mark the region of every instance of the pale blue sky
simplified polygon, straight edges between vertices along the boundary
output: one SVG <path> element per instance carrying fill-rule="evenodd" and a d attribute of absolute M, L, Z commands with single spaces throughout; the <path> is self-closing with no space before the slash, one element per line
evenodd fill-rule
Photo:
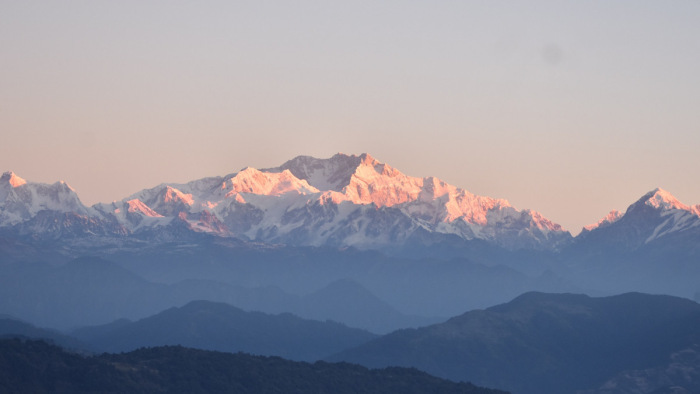
<path fill-rule="evenodd" d="M 300 154 L 327 158 L 337 152 L 368 153 L 410 175 L 438 177 L 478 194 L 508 199 L 515 207 L 534 209 L 573 232 L 605 215 L 611 209 L 623 209 L 653 187 L 664 187 L 686 204 L 700 204 L 700 109 L 700 1 L 545 1 L 523 2 L 471 1 L 339 1 L 0 1 L 0 171 L 11 170 L 29 180 L 47 182 L 63 179 L 73 186 L 86 204 L 120 199 L 136 191 L 166 181 L 182 181 L 234 172 L 245 166 L 272 167 Z"/>

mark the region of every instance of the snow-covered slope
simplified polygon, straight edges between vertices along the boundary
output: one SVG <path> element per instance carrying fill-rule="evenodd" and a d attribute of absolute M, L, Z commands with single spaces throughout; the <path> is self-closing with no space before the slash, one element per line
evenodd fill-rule
<path fill-rule="evenodd" d="M 700 206 L 688 206 L 683 204 L 667 191 L 657 188 L 644 196 L 634 204 L 629 207 L 625 215 L 646 215 L 655 219 L 653 229 L 649 235 L 645 240 L 647 243 L 673 233 L 677 233 L 700 227 Z"/>
<path fill-rule="evenodd" d="M 160 226 L 171 225 L 174 219 L 185 222 L 192 230 L 208 232 L 256 241 L 300 245 L 354 246 L 360 248 L 398 247 L 421 234 L 453 235 L 465 240 L 480 239 L 513 249 L 524 248 L 551 249 L 570 239 L 570 234 L 535 211 L 514 209 L 506 200 L 478 196 L 433 177 L 423 178 L 410 177 L 364 153 L 359 156 L 338 154 L 328 159 L 319 159 L 303 156 L 290 160 L 279 167 L 259 170 L 250 168 L 222 177 L 207 178 L 183 184 L 164 184 L 137 193 L 118 203 L 97 205 L 97 210 L 135 232 L 152 230 Z"/>
<path fill-rule="evenodd" d="M 556 250 L 572 241 L 569 233 L 537 212 L 513 208 L 506 200 L 480 196 L 432 177 L 421 178 L 409 176 L 367 154 L 353 155 L 338 154 L 328 159 L 299 156 L 275 168 L 261 169 L 247 168 L 225 176 L 204 178 L 183 184 L 166 183 L 136 193 L 120 201 L 85 208 L 76 194 L 64 181 L 52 184 L 30 183 L 10 172 L 4 173 L 0 179 L 0 228 L 14 228 L 20 232 L 34 236 L 44 232 L 56 234 L 99 234 L 113 236 L 142 235 L 150 239 L 181 239 L 189 234 L 206 233 L 266 243 L 342 247 L 351 246 L 363 249 L 395 249 L 410 245 L 428 245 L 478 240 L 509 249 L 535 249 Z M 700 205 L 686 206 L 662 189 L 655 189 L 630 206 L 624 215 L 614 210 L 597 223 L 584 228 L 575 242 L 613 242 L 617 245 L 632 248 L 675 234 L 700 233 Z"/>
<path fill-rule="evenodd" d="M 11 172 L 5 172 L 0 178 L 0 226 L 11 226 L 32 219 L 41 211 L 51 211 L 63 213 L 74 213 L 79 215 L 88 216 L 92 213 L 91 209 L 84 206 L 73 189 L 67 184 L 61 181 L 50 185 L 46 184 L 28 182 Z"/>
<path fill-rule="evenodd" d="M 6 233 L 8 232 L 37 239 L 55 239 L 63 237 L 76 237 L 105 236 L 110 237 L 126 235 L 129 231 L 124 227 L 113 221 L 107 220 L 95 209 L 83 205 L 75 192 L 69 185 L 62 181 L 50 184 L 28 182 L 11 172 L 6 172 L 0 178 L 0 228 Z"/>
<path fill-rule="evenodd" d="M 629 206 L 624 215 L 614 210 L 595 225 L 586 226 L 579 236 L 580 239 L 594 239 L 598 242 L 615 243 L 618 248 L 633 249 L 645 244 L 676 235 L 686 235 L 696 231 L 700 237 L 700 205 L 690 206 L 684 204 L 677 200 L 672 194 L 665 190 L 658 188 L 644 195 L 637 201 Z"/>
<path fill-rule="evenodd" d="M 600 227 L 604 227 L 609 225 L 615 222 L 620 219 L 624 215 L 620 211 L 616 210 L 611 210 L 605 217 L 601 218 L 598 222 L 588 225 L 584 226 L 582 229 L 583 232 L 591 231 Z"/>

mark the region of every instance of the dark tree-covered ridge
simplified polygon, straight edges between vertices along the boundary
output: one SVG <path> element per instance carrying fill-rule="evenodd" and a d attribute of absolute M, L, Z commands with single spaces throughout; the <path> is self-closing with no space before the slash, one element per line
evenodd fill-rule
<path fill-rule="evenodd" d="M 423 393 L 503 394 L 503 391 L 481 388 L 468 383 L 456 383 L 434 377 L 414 369 L 404 368 L 369 369 L 352 364 L 319 362 L 313 364 L 285 360 L 281 358 L 198 350 L 175 346 L 144 348 L 128 353 L 85 357 L 67 352 L 56 346 L 40 341 L 16 339 L 0 339 L 0 393 L 125 393 L 155 393 L 159 392 L 180 393 Z"/>

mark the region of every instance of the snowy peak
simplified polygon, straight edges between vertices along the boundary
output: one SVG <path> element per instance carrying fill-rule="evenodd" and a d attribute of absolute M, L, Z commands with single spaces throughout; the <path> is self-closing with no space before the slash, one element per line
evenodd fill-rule
<path fill-rule="evenodd" d="M 427 201 L 435 199 L 447 194 L 454 193 L 457 189 L 453 186 L 448 184 L 437 178 L 433 177 L 428 177 L 423 179 L 422 191 L 419 197 L 422 201 Z"/>
<path fill-rule="evenodd" d="M 644 195 L 640 201 L 644 201 L 645 205 L 653 207 L 657 209 L 667 210 L 672 209 L 678 209 L 685 210 L 689 211 L 691 208 L 683 204 L 675 198 L 672 194 L 667 191 L 660 188 L 658 188 Z"/>
<path fill-rule="evenodd" d="M 416 200 L 422 191 L 423 179 L 407 176 L 389 165 L 380 162 L 365 153 L 360 157 L 361 161 L 359 165 L 351 176 L 348 185 L 344 187 L 343 192 L 354 204 L 366 204 L 373 203 L 380 207 L 388 207 Z"/>
<path fill-rule="evenodd" d="M 651 209 L 665 215 L 671 212 L 681 212 L 690 213 L 696 216 L 700 216 L 700 210 L 698 205 L 694 206 L 689 206 L 682 203 L 678 200 L 669 192 L 661 188 L 657 188 L 644 195 L 637 201 L 628 207 L 625 215 L 629 214 L 633 212 L 643 211 L 646 209 Z"/>
<path fill-rule="evenodd" d="M 700 230 L 700 210 L 695 206 L 687 206 L 676 199 L 672 194 L 665 190 L 658 188 L 647 193 L 634 203 L 630 205 L 623 215 L 616 211 L 612 212 L 595 224 L 585 227 L 580 235 L 613 247 L 633 250 L 662 238 L 666 239 L 677 236 L 685 237 L 694 234 Z"/>
<path fill-rule="evenodd" d="M 150 211 L 156 212 L 156 215 L 169 216 L 174 216 L 178 213 L 189 209 L 194 203 L 194 197 L 190 194 L 185 193 L 174 187 L 166 184 L 162 184 L 150 189 L 143 190 L 121 201 L 130 206 L 128 211 L 133 213 L 140 212 L 147 216 L 151 216 Z"/>
<path fill-rule="evenodd" d="M 322 194 L 318 199 L 322 205 L 348 203 L 358 206 L 373 205 L 377 208 L 387 208 L 396 209 L 415 225 L 432 232 L 455 234 L 467 239 L 484 239 L 495 240 L 503 237 L 506 232 L 508 237 L 532 237 L 542 240 L 555 233 L 562 234 L 563 239 L 569 234 L 557 224 L 550 221 L 537 212 L 527 210 L 519 211 L 512 207 L 506 200 L 474 195 L 466 190 L 458 188 L 434 177 L 421 178 L 408 176 L 395 168 L 365 153 L 358 156 L 339 153 L 328 159 L 318 159 L 306 156 L 297 157 L 276 168 L 261 170 L 266 173 L 274 173 L 285 169 L 291 171 L 294 175 L 320 190 Z"/>
<path fill-rule="evenodd" d="M 52 184 L 36 183 L 28 182 L 21 178 L 10 172 L 5 172 L 2 177 L 0 185 L 5 185 L 2 201 L 6 204 L 24 204 L 32 211 L 37 212 L 43 209 L 55 210 L 65 212 L 71 212 L 77 210 L 84 211 L 85 209 L 74 190 L 65 181 L 59 181 Z"/>
<path fill-rule="evenodd" d="M 12 172 L 9 171 L 2 174 L 0 178 L 0 185 L 8 185 L 13 188 L 21 186 L 27 183 L 23 178 L 21 178 Z"/>
<path fill-rule="evenodd" d="M 439 213 L 432 219 L 449 223 L 459 219 L 467 223 L 483 226 L 501 221 L 507 216 L 516 213 L 507 200 L 478 196 L 449 184 L 435 177 L 418 178 L 409 176 L 367 154 L 362 154 L 360 158 L 360 163 L 351 177 L 349 183 L 343 190 L 349 201 L 358 204 L 367 204 L 372 203 L 380 207 L 386 207 L 410 205 L 432 205 Z M 560 226 L 554 224 L 545 219 L 538 213 L 528 211 L 528 219 L 533 221 L 534 227 L 551 230 L 563 231 Z M 407 208 L 417 214 L 421 213 L 418 207 Z"/>
<path fill-rule="evenodd" d="M 597 228 L 606 226 L 611 224 L 617 221 L 623 216 L 621 212 L 617 210 L 611 210 L 606 216 L 601 219 L 596 223 L 585 226 L 583 228 L 584 231 L 591 231 Z"/>
<path fill-rule="evenodd" d="M 641 211 L 640 207 L 649 207 L 658 213 L 658 220 L 651 234 L 646 238 L 645 242 L 648 243 L 657 239 L 677 233 L 684 232 L 692 229 L 694 231 L 700 228 L 700 210 L 697 205 L 692 207 L 684 204 L 679 201 L 670 193 L 662 189 L 657 188 L 644 196 L 629 208 L 626 215 L 632 212 Z"/>
<path fill-rule="evenodd" d="M 297 179 L 306 180 L 311 186 L 323 191 L 332 191 L 341 192 L 343 188 L 349 184 L 351 177 L 366 155 L 356 156 L 339 153 L 328 159 L 319 159 L 308 156 L 299 156 L 286 162 L 279 167 L 260 170 L 263 172 L 269 172 L 278 173 L 288 169 Z"/>
<path fill-rule="evenodd" d="M 295 191 L 299 194 L 308 194 L 319 193 L 318 189 L 312 186 L 305 180 L 300 179 L 293 175 L 291 171 L 287 169 L 280 172 L 262 172 L 249 166 L 235 175 L 223 186 L 229 190 L 226 195 L 228 197 L 241 193 L 247 193 L 259 195 L 268 195 L 277 196 Z"/>
<path fill-rule="evenodd" d="M 82 204 L 74 190 L 66 183 L 62 181 L 51 184 L 36 183 L 28 182 L 11 172 L 5 172 L 0 179 L 0 226 L 11 226 L 32 219 L 41 211 L 52 211 L 62 213 L 73 213 L 84 216 L 89 216 L 92 212 Z"/>
<path fill-rule="evenodd" d="M 408 176 L 387 164 L 383 163 L 366 153 L 357 156 L 339 153 L 328 159 L 319 159 L 307 156 L 300 156 L 293 159 L 276 168 L 263 169 L 263 173 L 273 173 L 288 170 L 298 178 L 306 181 L 312 186 L 329 196 L 335 201 L 349 201 L 355 204 L 374 204 L 379 207 L 388 207 L 421 199 L 426 200 L 431 200 L 458 190 L 453 186 L 447 184 L 436 178 L 418 178 Z"/>
<path fill-rule="evenodd" d="M 353 202 L 365 204 L 375 201 L 363 197 L 358 199 L 358 194 L 355 189 L 362 183 L 368 184 L 375 183 L 376 188 L 381 188 L 381 183 L 387 183 L 377 180 L 383 177 L 391 179 L 409 178 L 397 170 L 377 160 L 366 152 L 358 156 L 339 153 L 328 159 L 319 159 L 307 156 L 299 156 L 286 162 L 281 167 L 260 170 L 266 173 L 276 173 L 288 170 L 297 178 L 307 181 L 309 185 L 321 191 L 333 191 L 347 194 Z M 351 189 L 349 193 L 347 188 Z"/>

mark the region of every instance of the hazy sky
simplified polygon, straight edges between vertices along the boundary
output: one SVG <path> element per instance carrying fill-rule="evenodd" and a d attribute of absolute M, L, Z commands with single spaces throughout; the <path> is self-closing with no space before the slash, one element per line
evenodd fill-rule
<path fill-rule="evenodd" d="M 412 176 L 434 176 L 478 194 L 507 199 L 518 208 L 532 208 L 575 233 L 613 209 L 623 210 L 649 190 L 662 186 L 686 204 L 700 204 L 700 2 L 696 1 L 307 1 L 0 1 L 0 171 L 10 170 L 33 182 L 67 181 L 87 204 L 116 200 L 162 182 L 180 182 L 234 172 L 244 167 L 272 167 L 300 154 L 325 158 L 337 153 L 368 153 Z"/>

